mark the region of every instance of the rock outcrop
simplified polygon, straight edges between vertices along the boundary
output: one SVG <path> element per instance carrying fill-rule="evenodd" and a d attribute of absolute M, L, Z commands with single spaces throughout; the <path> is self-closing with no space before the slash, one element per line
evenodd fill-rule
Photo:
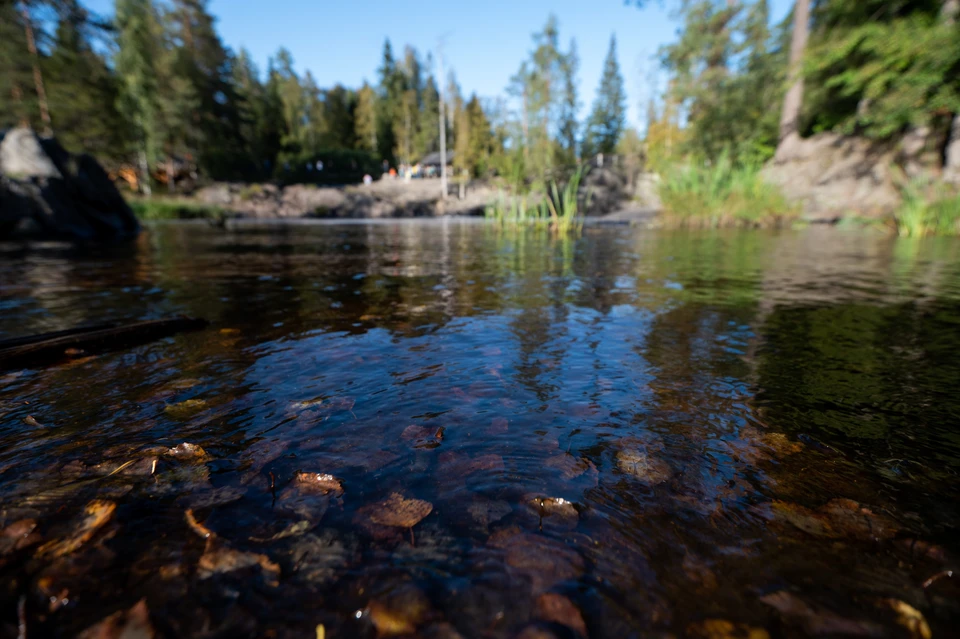
<path fill-rule="evenodd" d="M 6 133 L 0 140 L 0 238 L 18 235 L 35 235 L 86 240 L 112 240 L 130 237 L 138 234 L 139 226 L 136 217 L 102 167 L 89 155 L 73 156 L 62 148 L 55 139 L 41 139 L 31 129 L 17 128 Z"/>
<path fill-rule="evenodd" d="M 854 213 L 865 216 L 881 216 L 891 213 L 901 202 L 894 175 L 898 151 L 894 146 L 876 143 L 862 138 L 848 137 L 833 133 L 824 133 L 805 139 L 793 136 L 782 143 L 775 158 L 762 170 L 765 178 L 782 189 L 786 197 L 802 204 L 805 218 L 811 220 L 833 220 Z"/>

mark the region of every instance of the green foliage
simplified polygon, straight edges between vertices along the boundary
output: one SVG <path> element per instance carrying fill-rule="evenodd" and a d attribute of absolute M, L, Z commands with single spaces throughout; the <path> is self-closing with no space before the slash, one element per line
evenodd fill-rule
<path fill-rule="evenodd" d="M 767 0 L 730 3 L 717 0 L 697 0 L 685 4 L 681 14 L 685 23 L 679 41 L 660 50 L 663 64 L 672 75 L 671 86 L 665 99 L 673 110 L 686 112 L 686 131 L 682 150 L 712 159 L 728 153 L 735 160 L 750 164 L 764 161 L 772 156 L 777 143 L 780 108 L 783 97 L 786 63 L 783 34 L 773 35 L 769 27 L 769 12 Z"/>
<path fill-rule="evenodd" d="M 902 205 L 894 215 L 893 221 L 898 235 L 905 237 L 919 237 L 927 235 L 960 235 L 960 195 L 941 186 L 935 186 L 925 182 L 915 181 L 906 188 Z"/>
<path fill-rule="evenodd" d="M 859 132 L 877 139 L 889 138 L 911 125 L 938 124 L 945 128 L 947 123 L 942 116 L 960 111 L 960 39 L 956 25 L 942 18 L 938 3 L 918 2 L 902 2 L 897 12 L 878 4 L 873 18 L 859 22 L 853 17 L 862 15 L 865 7 L 836 1 L 822 7 L 815 16 L 818 22 L 807 66 L 808 81 L 814 88 L 807 105 L 812 114 L 813 129 L 839 129 L 848 133 Z"/>
<path fill-rule="evenodd" d="M 712 163 L 702 161 L 676 166 L 663 174 L 660 189 L 660 194 L 665 208 L 672 221 L 682 225 L 715 227 L 733 225 L 758 226 L 772 226 L 784 224 L 798 215 L 797 207 L 788 203 L 779 189 L 766 182 L 760 174 L 761 165 L 756 163 L 744 164 L 735 164 L 727 154 L 723 154 Z"/>
<path fill-rule="evenodd" d="M 512 228 L 531 226 L 548 228 L 560 234 L 579 232 L 582 227 L 582 220 L 580 216 L 580 187 L 586 168 L 582 166 L 577 168 L 561 189 L 555 181 L 550 181 L 545 194 L 532 196 L 509 196 L 501 190 L 496 201 L 487 207 L 485 217 L 501 227 Z"/>

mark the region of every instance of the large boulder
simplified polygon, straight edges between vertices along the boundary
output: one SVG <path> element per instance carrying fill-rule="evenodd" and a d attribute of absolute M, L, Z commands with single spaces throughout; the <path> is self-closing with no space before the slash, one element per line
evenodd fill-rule
<path fill-rule="evenodd" d="M 877 217 L 891 213 L 902 203 L 893 174 L 898 151 L 895 147 L 873 142 L 863 138 L 842 136 L 834 133 L 822 133 L 806 139 L 794 135 L 784 141 L 778 149 L 776 156 L 763 170 L 764 178 L 781 188 L 786 197 L 802 204 L 805 219 L 812 220 L 833 220 L 852 213 Z"/>
<path fill-rule="evenodd" d="M 0 141 L 0 237 L 23 234 L 90 240 L 110 240 L 131 237 L 139 231 L 139 222 L 107 174 L 95 159 L 87 155 L 72 156 L 53 139 L 40 139 L 31 129 L 19 128 L 8 132 Z"/>

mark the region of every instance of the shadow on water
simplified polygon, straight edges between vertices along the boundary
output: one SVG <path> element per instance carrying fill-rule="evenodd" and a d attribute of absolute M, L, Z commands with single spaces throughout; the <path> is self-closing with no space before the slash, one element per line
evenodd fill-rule
<path fill-rule="evenodd" d="M 663 233 L 588 227 L 577 240 L 531 231 L 508 236 L 483 225 L 398 223 L 214 229 L 193 225 L 155 226 L 132 247 L 84 251 L 53 245 L 0 247 L 0 337 L 32 334 L 93 322 L 146 319 L 181 313 L 211 320 L 211 328 L 128 351 L 0 376 L 0 635 L 70 636 L 111 616 L 112 628 L 150 623 L 162 636 L 261 637 L 339 636 L 506 637 L 690 637 L 899 636 L 949 636 L 960 619 L 957 583 L 960 452 L 960 359 L 960 245 L 954 240 L 907 241 L 844 231 Z"/>

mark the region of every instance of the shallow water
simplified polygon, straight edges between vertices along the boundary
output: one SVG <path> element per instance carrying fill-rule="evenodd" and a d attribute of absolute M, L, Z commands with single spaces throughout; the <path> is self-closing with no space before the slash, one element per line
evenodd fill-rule
<path fill-rule="evenodd" d="M 624 228 L 588 228 L 578 240 L 559 240 L 539 231 L 506 236 L 478 223 L 406 223 L 252 227 L 223 231 L 192 224 L 154 227 L 132 247 L 84 250 L 55 245 L 0 245 L 0 338 L 26 335 L 104 321 L 147 319 L 182 313 L 212 321 L 206 330 L 39 370 L 0 373 L 0 638 L 25 623 L 29 637 L 70 636 L 142 600 L 160 636 L 313 637 L 322 623 L 326 637 L 744 637 L 863 636 L 890 637 L 955 636 L 960 616 L 957 570 L 960 553 L 960 241 L 909 241 L 856 231 L 658 233 Z"/>

